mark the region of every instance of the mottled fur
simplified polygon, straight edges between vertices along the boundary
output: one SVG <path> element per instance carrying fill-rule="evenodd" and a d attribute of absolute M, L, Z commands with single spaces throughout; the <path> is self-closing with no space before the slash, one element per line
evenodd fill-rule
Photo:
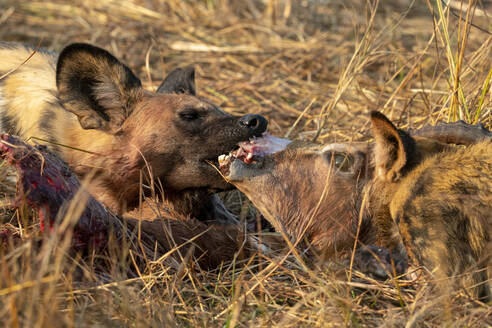
<path fill-rule="evenodd" d="M 209 210 L 214 199 L 213 192 L 230 187 L 207 161 L 216 161 L 217 156 L 232 149 L 237 143 L 259 135 L 266 130 L 266 120 L 258 115 L 238 117 L 227 114 L 206 100 L 197 97 L 195 93 L 194 72 L 192 68 L 178 69 L 170 73 L 155 94 L 143 89 L 140 80 L 123 64 L 105 50 L 86 44 L 71 44 L 58 55 L 38 50 L 25 64 L 19 65 L 32 54 L 33 50 L 23 45 L 0 43 L 0 75 L 17 68 L 0 82 L 0 127 L 2 131 L 19 135 L 26 139 L 33 137 L 47 141 L 47 145 L 63 158 L 80 177 L 92 176 L 91 191 L 97 198 L 119 213 L 138 204 L 142 176 L 152 176 L 162 184 L 164 194 L 170 205 L 183 214 L 210 220 L 213 213 Z"/>
<path fill-rule="evenodd" d="M 374 155 L 377 175 L 370 187 L 371 208 L 375 213 L 375 223 L 381 225 L 397 224 L 402 239 L 409 256 L 416 264 L 424 266 L 433 272 L 442 289 L 449 284 L 444 278 L 464 274 L 464 285 L 468 287 L 479 285 L 472 290 L 474 295 L 484 300 L 490 299 L 490 287 L 487 282 L 488 276 L 487 270 L 492 268 L 490 249 L 492 228 L 492 142 L 486 141 L 464 148 L 454 148 L 444 147 L 438 151 L 432 151 L 422 146 L 422 140 L 412 138 L 404 132 L 397 129 L 380 113 L 372 113 L 372 120 L 376 146 Z"/>

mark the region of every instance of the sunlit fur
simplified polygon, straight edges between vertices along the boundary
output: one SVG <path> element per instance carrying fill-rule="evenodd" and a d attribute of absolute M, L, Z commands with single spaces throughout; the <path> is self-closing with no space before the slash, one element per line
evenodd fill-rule
<path fill-rule="evenodd" d="M 73 44 L 66 47 L 59 55 L 39 50 L 26 62 L 22 64 L 35 50 L 19 44 L 0 43 L 0 75 L 10 72 L 0 83 L 0 130 L 45 144 L 67 162 L 79 177 L 92 177 L 90 188 L 92 194 L 119 213 L 138 204 L 142 182 L 149 184 L 149 176 L 154 177 L 171 207 L 183 214 L 210 220 L 214 192 L 233 187 L 226 183 L 213 167 L 206 162 L 216 160 L 218 155 L 231 150 L 237 143 L 262 133 L 266 127 L 265 122 L 261 130 L 252 130 L 240 122 L 241 117 L 231 115 L 221 111 L 218 107 L 194 94 L 194 73 L 189 69 L 176 69 L 162 82 L 166 93 L 160 92 L 153 93 L 143 89 L 140 80 L 123 64 L 103 49 L 86 44 Z M 198 119 L 188 120 L 180 114 L 190 110 Z"/>

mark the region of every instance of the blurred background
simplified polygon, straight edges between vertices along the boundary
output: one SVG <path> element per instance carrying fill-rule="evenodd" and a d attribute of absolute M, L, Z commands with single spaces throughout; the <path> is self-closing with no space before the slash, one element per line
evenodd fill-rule
<path fill-rule="evenodd" d="M 425 123 L 461 119 L 491 125 L 491 96 L 488 92 L 491 72 L 492 30 L 491 1 L 438 1 L 383 0 L 379 1 L 295 0 L 98 0 L 50 1 L 0 0 L 0 40 L 22 42 L 35 46 L 39 43 L 47 49 L 58 52 L 70 42 L 89 42 L 107 49 L 129 66 L 142 80 L 148 89 L 154 90 L 171 69 L 192 64 L 196 66 L 198 93 L 219 105 L 226 111 L 238 114 L 258 111 L 270 119 L 270 132 L 275 135 L 327 142 L 363 139 L 367 134 L 368 110 L 381 110 L 402 127 L 418 127 Z"/>

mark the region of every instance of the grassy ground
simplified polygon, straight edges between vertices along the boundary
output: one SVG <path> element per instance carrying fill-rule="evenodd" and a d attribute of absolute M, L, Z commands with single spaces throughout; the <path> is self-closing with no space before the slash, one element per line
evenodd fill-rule
<path fill-rule="evenodd" d="M 478 6 L 468 6 L 468 2 L 451 1 L 451 11 L 438 1 L 427 1 L 249 0 L 150 0 L 46 1 L 0 0 L 0 40 L 39 44 L 55 52 L 74 41 L 90 42 L 108 49 L 134 70 L 149 89 L 155 89 L 166 74 L 175 67 L 194 64 L 197 70 L 197 92 L 233 114 L 260 113 L 269 118 L 271 134 L 324 142 L 363 140 L 368 136 L 368 110 L 381 110 L 401 127 L 419 127 L 426 123 L 462 119 L 491 127 L 492 94 L 489 90 L 492 73 L 492 6 L 490 1 L 478 1 Z M 492 325 L 492 309 L 472 303 L 465 293 L 455 293 L 445 300 L 435 297 L 424 278 L 406 283 L 370 281 L 348 283 L 342 266 L 320 270 L 307 268 L 294 259 L 263 259 L 240 269 L 233 264 L 214 272 L 199 271 L 187 265 L 174 269 L 151 262 L 148 272 L 129 280 L 118 265 L 110 274 L 99 274 L 92 263 L 68 256 L 63 236 L 54 236 L 40 245 L 41 237 L 28 222 L 22 222 L 22 213 L 7 213 L 4 218 L 31 238 L 7 252 L 0 250 L 0 321 L 5 326 L 186 326 L 220 327 L 276 326 L 289 327 L 387 326 L 430 327 L 453 326 L 484 327 Z M 243 199 L 234 192 L 226 196 L 227 204 L 237 211 L 245 207 Z"/>

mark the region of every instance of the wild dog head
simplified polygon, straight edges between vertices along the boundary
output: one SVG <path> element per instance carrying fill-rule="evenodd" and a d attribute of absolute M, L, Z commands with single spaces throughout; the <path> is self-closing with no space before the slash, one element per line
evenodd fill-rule
<path fill-rule="evenodd" d="M 221 111 L 218 107 L 196 96 L 193 67 L 179 68 L 169 74 L 155 93 L 144 90 L 140 81 L 130 69 L 105 50 L 91 45 L 77 43 L 66 47 L 59 56 L 56 71 L 56 82 L 59 100 L 64 109 L 74 114 L 80 127 L 73 130 L 69 140 L 78 140 L 77 145 L 98 155 L 80 152 L 68 159 L 79 174 L 87 174 L 96 164 L 101 167 L 96 176 L 105 202 L 129 202 L 137 198 L 141 169 L 147 166 L 153 176 L 162 183 L 165 192 L 173 193 L 197 189 L 218 190 L 230 187 L 207 161 L 216 162 L 217 156 L 234 148 L 238 142 L 262 135 L 268 125 L 266 119 L 260 115 L 233 116 Z M 97 156 L 102 154 L 102 160 Z"/>
<path fill-rule="evenodd" d="M 352 240 L 356 232 L 356 225 L 360 217 L 365 222 L 376 220 L 376 224 L 369 223 L 372 236 L 360 235 L 362 240 L 368 240 L 393 249 L 401 248 L 401 240 L 394 236 L 395 226 L 387 208 L 400 176 L 412 170 L 418 163 L 443 151 L 454 147 L 436 140 L 453 136 L 455 141 L 461 138 L 455 132 L 457 126 L 452 126 L 453 131 L 445 131 L 445 127 L 440 126 L 440 135 L 435 135 L 436 129 L 425 129 L 432 134 L 432 138 L 422 137 L 412 137 L 406 133 L 395 128 L 382 114 L 373 113 L 371 120 L 376 143 L 348 143 L 317 145 L 298 141 L 294 141 L 285 146 L 287 142 L 271 137 L 266 137 L 247 143 L 240 143 L 240 149 L 220 158 L 222 172 L 228 180 L 246 194 L 277 230 L 284 230 L 293 238 L 307 237 L 310 242 L 320 245 L 326 249 L 342 248 L 340 240 L 344 240 L 346 244 Z M 385 181 L 377 187 L 377 181 Z"/>
<path fill-rule="evenodd" d="M 492 143 L 488 131 L 482 132 L 480 127 L 467 127 L 478 132 L 478 137 L 469 140 L 487 139 L 467 147 L 459 147 L 439 142 L 438 138 L 414 137 L 404 131 L 398 129 L 382 114 L 374 111 L 371 115 L 371 123 L 374 142 L 369 144 L 334 144 L 325 146 L 291 143 L 283 150 L 264 157 L 255 157 L 261 150 L 247 144 L 242 149 L 220 159 L 222 169 L 227 178 L 248 196 L 277 229 L 297 238 L 304 237 L 328 253 L 352 246 L 359 218 L 366 218 L 367 230 L 362 224 L 359 237 L 362 242 L 375 242 L 401 252 L 407 251 L 414 263 L 425 266 L 441 279 L 475 269 L 465 280 L 467 286 L 479 286 L 474 293 L 485 300 L 490 298 L 488 287 L 484 283 L 487 279 L 486 265 L 490 266 L 491 204 Z M 344 226 L 344 231 L 336 226 L 340 223 Z"/>

